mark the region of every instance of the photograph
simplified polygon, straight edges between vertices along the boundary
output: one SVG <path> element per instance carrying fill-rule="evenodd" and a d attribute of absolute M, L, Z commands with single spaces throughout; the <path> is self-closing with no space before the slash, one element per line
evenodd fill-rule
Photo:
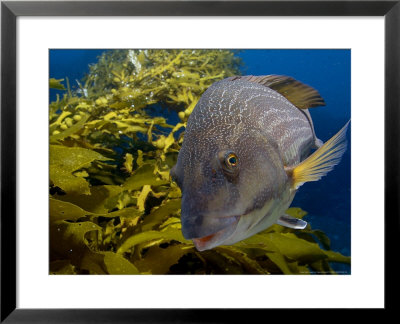
<path fill-rule="evenodd" d="M 351 49 L 248 49 L 188 48 L 152 49 L 140 48 L 69 49 L 50 48 L 48 52 L 49 78 L 49 275 L 252 275 L 351 275 Z"/>

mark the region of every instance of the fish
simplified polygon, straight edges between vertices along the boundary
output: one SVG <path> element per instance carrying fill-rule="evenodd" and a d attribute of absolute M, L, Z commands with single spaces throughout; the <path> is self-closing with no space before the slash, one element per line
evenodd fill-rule
<path fill-rule="evenodd" d="M 350 120 L 330 139 L 324 143 L 316 136 L 309 109 L 327 105 L 317 90 L 289 76 L 272 75 L 258 76 L 247 75 L 230 77 L 214 83 L 203 93 L 188 119 L 183 141 L 175 166 L 170 171 L 171 178 L 176 182 L 182 191 L 181 210 L 181 227 L 184 238 L 192 241 L 198 251 L 208 250 L 221 245 L 231 245 L 250 237 L 276 224 L 300 230 L 307 226 L 307 222 L 290 216 L 285 213 L 291 204 L 296 193 L 301 185 L 310 181 L 318 181 L 339 163 L 347 147 L 346 133 Z"/>

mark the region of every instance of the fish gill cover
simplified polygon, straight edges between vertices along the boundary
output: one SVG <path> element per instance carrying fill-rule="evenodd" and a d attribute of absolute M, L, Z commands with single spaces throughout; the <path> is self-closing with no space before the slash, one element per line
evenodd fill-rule
<path fill-rule="evenodd" d="M 50 88 L 58 89 L 64 93 L 49 105 L 50 163 L 50 274 L 311 274 L 315 273 L 334 274 L 331 262 L 350 263 L 350 258 L 330 249 L 330 240 L 325 233 L 308 225 L 304 230 L 295 230 L 276 225 L 247 239 L 230 246 L 220 246 L 204 252 L 197 251 L 192 242 L 182 236 L 180 218 L 181 192 L 176 183 L 172 181 L 169 172 L 175 163 L 181 146 L 188 117 L 204 91 L 214 82 L 238 74 L 241 61 L 231 50 L 114 50 L 104 52 L 75 90 L 71 90 L 69 79 L 50 79 Z M 300 208 L 289 208 L 286 213 L 298 219 L 308 214 Z M 174 110 L 180 118 L 173 124 L 165 117 Z"/>

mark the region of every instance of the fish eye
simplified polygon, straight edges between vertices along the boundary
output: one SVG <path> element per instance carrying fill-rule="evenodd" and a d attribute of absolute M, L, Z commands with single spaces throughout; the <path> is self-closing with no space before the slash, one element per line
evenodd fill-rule
<path fill-rule="evenodd" d="M 225 159 L 225 164 L 229 167 L 233 168 L 237 166 L 238 164 L 238 160 L 237 156 L 233 153 L 228 153 Z"/>
<path fill-rule="evenodd" d="M 237 175 L 237 174 L 239 170 L 239 159 L 237 155 L 233 152 L 231 151 L 222 151 L 218 154 L 221 167 L 225 173 L 226 175 L 233 176 Z"/>

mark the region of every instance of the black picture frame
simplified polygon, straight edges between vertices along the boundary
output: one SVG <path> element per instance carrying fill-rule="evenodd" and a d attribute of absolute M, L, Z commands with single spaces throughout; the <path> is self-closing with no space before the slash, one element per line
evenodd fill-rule
<path fill-rule="evenodd" d="M 176 323 L 225 322 L 236 322 L 242 319 L 266 318 L 268 310 L 264 309 L 104 309 L 16 309 L 16 189 L 16 128 L 16 43 L 17 39 L 16 20 L 18 16 L 384 16 L 385 22 L 385 187 L 385 310 L 393 309 L 396 303 L 395 290 L 399 285 L 395 272 L 394 257 L 398 251 L 392 239 L 399 237 L 399 216 L 400 198 L 398 186 L 400 177 L 398 168 L 400 151 L 399 141 L 400 117 L 399 111 L 400 95 L 400 1 L 262 1 L 255 1 L 85 1 L 2 1 L 1 6 L 1 271 L 1 322 L 10 323 L 123 323 L 172 322 Z M 366 152 L 365 163 L 368 163 L 368 155 L 373 153 L 373 147 L 370 152 Z"/>

